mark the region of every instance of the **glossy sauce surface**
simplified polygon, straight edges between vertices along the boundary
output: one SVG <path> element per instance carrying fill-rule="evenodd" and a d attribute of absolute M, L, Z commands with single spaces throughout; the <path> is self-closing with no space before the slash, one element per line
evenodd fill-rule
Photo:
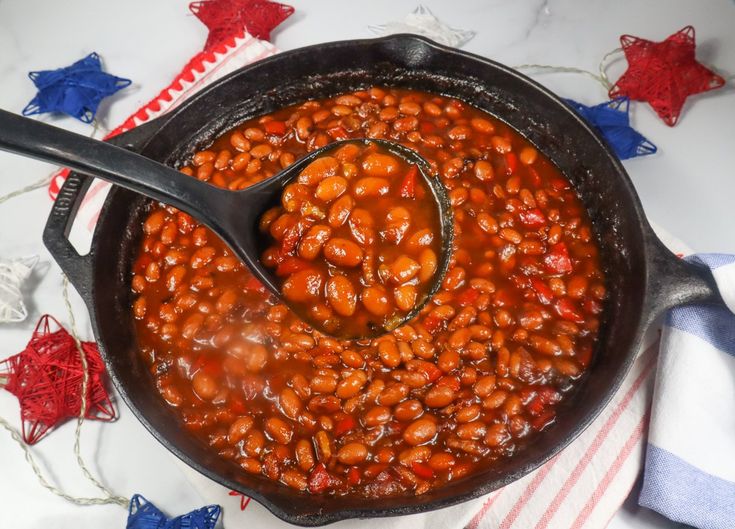
<path fill-rule="evenodd" d="M 525 139 L 498 120 L 457 100 L 401 89 L 374 88 L 321 101 L 312 101 L 246 122 L 194 156 L 184 173 L 235 190 L 277 173 L 305 153 L 339 139 L 363 137 L 393 139 L 415 149 L 428 160 L 448 190 L 454 212 L 455 242 L 449 270 L 440 290 L 414 320 L 380 339 L 346 342 L 319 334 L 270 296 L 216 237 L 183 213 L 161 205 L 153 207 L 143 227 L 145 234 L 132 278 L 139 345 L 163 398 L 196 438 L 246 471 L 308 493 L 373 497 L 420 494 L 491 466 L 496 459 L 510 457 L 555 421 L 557 407 L 590 365 L 605 295 L 605 283 L 589 218 L 567 179 Z"/>

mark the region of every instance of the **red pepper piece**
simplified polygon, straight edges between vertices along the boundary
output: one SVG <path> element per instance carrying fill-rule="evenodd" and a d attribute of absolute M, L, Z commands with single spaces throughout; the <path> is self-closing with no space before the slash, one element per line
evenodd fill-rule
<path fill-rule="evenodd" d="M 569 189 L 570 185 L 568 181 L 562 178 L 553 178 L 550 183 L 551 183 L 551 187 L 556 191 L 561 191 L 567 189 Z"/>
<path fill-rule="evenodd" d="M 542 178 L 534 167 L 528 166 L 527 168 L 531 183 L 533 188 L 542 188 Z"/>
<path fill-rule="evenodd" d="M 414 473 L 421 478 L 426 480 L 434 478 L 434 473 L 432 469 L 428 466 L 415 461 L 411 463 L 411 468 Z"/>
<path fill-rule="evenodd" d="M 545 404 L 556 404 L 560 402 L 562 398 L 562 396 L 558 391 L 553 388 L 549 386 L 538 386 L 537 389 L 538 398 Z"/>
<path fill-rule="evenodd" d="M 238 395 L 230 393 L 229 406 L 230 411 L 237 415 L 242 415 L 246 413 L 248 408 L 245 404 L 244 400 Z"/>
<path fill-rule="evenodd" d="M 282 121 L 273 120 L 265 123 L 264 126 L 266 134 L 278 136 L 283 136 L 286 132 L 286 124 Z"/>
<path fill-rule="evenodd" d="M 347 477 L 348 482 L 352 485 L 358 485 L 361 480 L 360 470 L 359 472 L 358 468 L 353 466 L 348 470 Z"/>
<path fill-rule="evenodd" d="M 286 257 L 278 266 L 275 272 L 277 276 L 282 277 L 287 276 L 293 273 L 310 267 L 310 264 L 306 261 L 302 259 L 295 257 Z"/>
<path fill-rule="evenodd" d="M 416 165 L 412 165 L 407 172 L 400 186 L 399 191 L 399 196 L 403 198 L 408 198 L 412 199 L 415 198 L 416 184 L 416 179 L 418 175 L 418 169 Z"/>
<path fill-rule="evenodd" d="M 265 287 L 258 279 L 253 276 L 251 276 L 245 284 L 245 290 L 253 290 L 261 292 L 265 292 Z"/>
<path fill-rule="evenodd" d="M 419 131 L 423 134 L 430 134 L 434 132 L 436 127 L 433 123 L 426 121 L 422 121 L 419 126 Z"/>
<path fill-rule="evenodd" d="M 335 140 L 338 141 L 346 139 L 349 137 L 347 132 L 342 126 L 338 126 L 327 129 L 327 133 Z"/>
<path fill-rule="evenodd" d="M 556 414 L 554 410 L 546 410 L 536 417 L 530 418 L 530 423 L 532 427 L 535 431 L 540 431 L 542 430 L 554 422 Z"/>
<path fill-rule="evenodd" d="M 511 152 L 507 152 L 505 155 L 506 171 L 508 175 L 512 175 L 516 172 L 518 164 L 518 159 L 515 153 Z"/>
<path fill-rule="evenodd" d="M 546 224 L 546 218 L 543 213 L 539 208 L 535 208 L 530 210 L 520 212 L 519 217 L 521 223 L 528 227 L 535 228 L 541 227 Z"/>
<path fill-rule="evenodd" d="M 421 361 L 419 369 L 421 371 L 426 375 L 430 382 L 433 382 L 437 380 L 441 377 L 443 373 L 437 366 L 430 362 L 425 361 Z"/>
<path fill-rule="evenodd" d="M 309 476 L 308 481 L 308 488 L 310 492 L 314 494 L 324 492 L 330 485 L 332 480 L 323 463 L 318 463 Z"/>
<path fill-rule="evenodd" d="M 455 376 L 450 376 L 446 375 L 448 376 L 443 376 L 436 381 L 436 386 L 445 386 L 449 387 L 455 391 L 459 391 L 461 384 L 459 379 Z"/>
<path fill-rule="evenodd" d="M 191 372 L 194 373 L 200 370 L 210 375 L 215 376 L 219 375 L 222 369 L 220 363 L 216 361 L 208 355 L 204 354 L 200 354 L 191 366 Z"/>
<path fill-rule="evenodd" d="M 531 278 L 531 284 L 533 289 L 536 293 L 540 303 L 547 305 L 551 303 L 554 297 L 553 292 L 549 286 L 542 280 L 538 278 Z"/>
<path fill-rule="evenodd" d="M 572 263 L 565 243 L 560 242 L 551 246 L 551 247 L 548 253 L 544 256 L 544 263 L 549 271 L 555 274 L 567 274 L 572 272 Z"/>
<path fill-rule="evenodd" d="M 285 232 L 284 236 L 281 242 L 281 247 L 280 251 L 282 255 L 288 255 L 295 249 L 303 234 L 313 223 L 307 219 L 302 219 Z"/>
<path fill-rule="evenodd" d="M 465 306 L 472 305 L 476 301 L 480 294 L 479 291 L 472 288 L 467 288 L 458 294 L 455 299 L 458 304 L 463 307 Z"/>
<path fill-rule="evenodd" d="M 343 419 L 337 422 L 334 429 L 334 434 L 337 438 L 347 433 L 355 428 L 357 424 L 354 418 L 348 415 Z"/>
<path fill-rule="evenodd" d="M 539 416 L 544 410 L 546 406 L 539 397 L 535 397 L 526 404 L 526 408 L 529 414 L 533 416 Z"/>
<path fill-rule="evenodd" d="M 576 323 L 584 323 L 584 318 L 578 307 L 576 305 L 571 299 L 565 297 L 556 301 L 554 307 L 559 316 L 566 320 L 572 321 Z"/>

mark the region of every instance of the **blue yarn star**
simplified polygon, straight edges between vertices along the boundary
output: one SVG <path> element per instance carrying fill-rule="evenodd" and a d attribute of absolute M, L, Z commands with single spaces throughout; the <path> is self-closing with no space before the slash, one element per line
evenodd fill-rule
<path fill-rule="evenodd" d="M 169 519 L 154 505 L 140 495 L 136 494 L 132 497 L 129 507 L 129 515 L 125 529 L 214 529 L 221 512 L 221 507 L 217 505 L 209 505 L 174 518 Z"/>
<path fill-rule="evenodd" d="M 600 132 L 612 147 L 618 157 L 622 160 L 655 153 L 657 149 L 655 145 L 630 126 L 629 113 L 629 99 L 625 97 L 619 97 L 597 105 L 589 107 L 570 99 L 565 100 L 571 106 L 587 121 Z"/>
<path fill-rule="evenodd" d="M 103 98 L 109 96 L 131 84 L 130 80 L 117 77 L 102 71 L 102 65 L 99 57 L 95 52 L 67 67 L 54 70 L 39 71 L 29 72 L 29 77 L 38 89 L 38 93 L 22 111 L 24 116 L 56 111 L 65 113 L 86 123 L 91 123 Z"/>

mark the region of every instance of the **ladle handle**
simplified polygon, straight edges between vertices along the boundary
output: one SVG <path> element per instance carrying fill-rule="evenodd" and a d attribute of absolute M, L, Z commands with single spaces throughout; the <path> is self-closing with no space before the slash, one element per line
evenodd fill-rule
<path fill-rule="evenodd" d="M 0 109 L 0 149 L 71 168 L 81 173 L 97 177 L 173 206 L 195 216 L 207 224 L 214 218 L 213 211 L 231 198 L 231 193 L 200 181 L 128 150 L 5 111 Z"/>

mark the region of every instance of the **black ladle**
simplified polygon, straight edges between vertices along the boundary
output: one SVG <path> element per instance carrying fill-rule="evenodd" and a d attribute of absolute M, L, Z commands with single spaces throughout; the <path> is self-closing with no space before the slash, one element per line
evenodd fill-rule
<path fill-rule="evenodd" d="M 413 150 L 395 142 L 372 139 L 355 139 L 336 142 L 314 151 L 275 175 L 243 190 L 235 191 L 226 190 L 198 180 L 152 160 L 118 147 L 5 111 L 0 109 L 0 149 L 67 167 L 87 175 L 99 178 L 175 207 L 189 214 L 207 226 L 221 238 L 263 284 L 293 310 L 300 312 L 283 298 L 271 272 L 260 262 L 260 253 L 266 247 L 258 228 L 259 219 L 264 212 L 278 202 L 284 186 L 294 179 L 314 159 L 347 143 L 363 145 L 375 143 L 416 166 L 430 189 L 440 214 L 442 250 L 437 271 L 425 297 L 398 322 L 391 322 L 390 328 L 394 328 L 414 317 L 439 288 L 448 267 L 453 237 L 452 213 L 446 192 L 440 181 L 434 177 L 426 160 Z M 391 329 L 384 329 L 370 335 L 375 336 Z"/>

